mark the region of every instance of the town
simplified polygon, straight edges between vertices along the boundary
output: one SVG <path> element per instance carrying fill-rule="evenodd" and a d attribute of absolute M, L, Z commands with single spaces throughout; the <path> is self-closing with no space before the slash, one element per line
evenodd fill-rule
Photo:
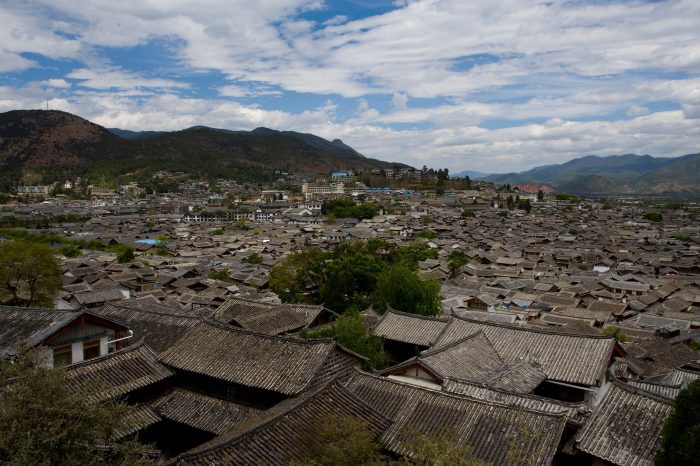
<path fill-rule="evenodd" d="M 0 216 L 1 267 L 0 354 L 9 362 L 38 354 L 43 367 L 62 369 L 66 390 L 97 403 L 114 402 L 127 406 L 109 442 L 126 441 L 147 447 L 147 457 L 170 464 L 332 464 L 317 459 L 344 442 L 356 453 L 361 450 L 347 432 L 364 431 L 385 461 L 419 460 L 427 440 L 478 465 L 652 465 L 676 396 L 700 377 L 700 207 L 691 197 L 636 196 L 582 197 L 530 185 L 502 185 L 450 175 L 447 169 L 348 169 L 316 174 L 280 172 L 267 183 L 197 178 L 181 172 L 158 171 L 146 179 L 110 186 L 74 178 L 48 185 L 22 185 L 3 195 Z M 59 259 L 56 283 L 12 275 L 22 260 L 7 252 L 18 246 L 50 248 Z M 334 437 L 330 423 L 346 430 Z M 346 459 L 350 465 L 365 460 L 358 456 Z"/>

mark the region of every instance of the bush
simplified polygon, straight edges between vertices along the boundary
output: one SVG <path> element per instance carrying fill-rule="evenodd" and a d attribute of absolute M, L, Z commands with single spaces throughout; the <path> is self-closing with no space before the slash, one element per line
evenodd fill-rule
<path fill-rule="evenodd" d="M 70 245 L 63 246 L 60 251 L 63 256 L 67 258 L 73 258 L 78 257 L 82 255 L 82 253 L 78 247 L 72 244 L 68 244 Z"/>
<path fill-rule="evenodd" d="M 462 211 L 461 216 L 461 217 L 466 218 L 472 218 L 476 217 L 476 216 L 473 210 L 466 209 Z"/>
<path fill-rule="evenodd" d="M 620 343 L 627 343 L 627 336 L 620 328 L 612 326 L 608 327 L 604 328 L 602 332 L 606 335 L 610 335 L 614 336 L 615 340 Z"/>
<path fill-rule="evenodd" d="M 221 281 L 228 282 L 232 282 L 233 280 L 231 278 L 227 269 L 223 269 L 221 270 L 215 271 L 211 271 L 208 276 L 208 278 Z"/>
<path fill-rule="evenodd" d="M 663 218 L 662 214 L 657 212 L 650 212 L 644 215 L 644 219 L 648 220 L 652 222 L 660 222 L 664 219 Z"/>
<path fill-rule="evenodd" d="M 418 233 L 417 232 L 417 236 L 422 238 L 429 239 L 433 239 L 437 237 L 437 235 L 434 231 L 430 230 L 424 230 Z"/>
<path fill-rule="evenodd" d="M 258 264 L 262 262 L 263 258 L 259 253 L 255 252 L 254 252 L 247 257 L 247 262 L 251 263 L 252 264 Z"/>
<path fill-rule="evenodd" d="M 674 408 L 666 421 L 661 434 L 661 444 L 654 459 L 654 466 L 668 466 L 697 464 L 697 460 L 700 456 L 700 380 L 695 380 L 679 393 L 674 402 Z"/>

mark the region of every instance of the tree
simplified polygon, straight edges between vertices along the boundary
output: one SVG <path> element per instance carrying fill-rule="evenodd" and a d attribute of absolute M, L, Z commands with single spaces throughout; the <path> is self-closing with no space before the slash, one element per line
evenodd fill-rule
<path fill-rule="evenodd" d="M 469 262 L 470 258 L 460 250 L 454 250 L 449 254 L 448 259 L 448 264 L 450 272 L 450 276 L 453 277 L 457 275 L 464 265 L 465 265 Z"/>
<path fill-rule="evenodd" d="M 251 263 L 252 264 L 257 264 L 261 263 L 263 259 L 262 255 L 256 252 L 252 252 L 247 258 L 247 262 Z"/>
<path fill-rule="evenodd" d="M 117 258 L 118 263 L 128 263 L 133 261 L 135 257 L 134 253 L 135 249 L 129 245 L 122 245 L 118 253 Z"/>
<path fill-rule="evenodd" d="M 402 436 L 405 449 L 411 452 L 410 457 L 396 459 L 383 455 L 381 445 L 377 440 L 367 421 L 348 415 L 328 414 L 322 420 L 318 430 L 308 436 L 306 440 L 310 453 L 302 464 L 316 466 L 324 465 L 355 466 L 407 466 L 411 465 L 432 466 L 488 466 L 490 465 L 474 457 L 471 446 L 461 444 L 456 438 L 456 434 L 447 429 L 436 435 L 415 431 Z"/>
<path fill-rule="evenodd" d="M 114 402 L 92 402 L 85 392 L 68 390 L 63 369 L 49 369 L 41 365 L 41 355 L 26 351 L 14 365 L 0 358 L 0 387 L 6 387 L 10 382 L 12 389 L 3 391 L 0 409 L 0 463 L 18 465 L 65 465 L 69 466 L 88 465 L 137 465 L 156 464 L 146 457 L 145 448 L 133 442 L 119 442 L 113 439 L 129 409 L 127 405 Z"/>
<path fill-rule="evenodd" d="M 538 202 L 542 202 L 544 199 L 544 194 L 543 190 L 539 189 L 537 193 L 537 198 Z"/>
<path fill-rule="evenodd" d="M 363 318 L 360 312 L 354 309 L 350 309 L 344 313 L 330 326 L 322 328 L 318 330 L 302 331 L 302 338 L 333 338 L 341 345 L 359 354 L 368 358 L 370 366 L 374 369 L 381 369 L 387 366 L 388 362 L 388 355 L 384 350 L 382 341 L 379 337 L 373 336 L 365 323 Z"/>
<path fill-rule="evenodd" d="M 697 464 L 697 460 L 700 456 L 700 380 L 695 380 L 682 390 L 674 401 L 673 410 L 667 419 L 661 433 L 661 445 L 655 456 L 654 461 L 655 466 L 665 466 Z"/>
<path fill-rule="evenodd" d="M 646 214 L 645 213 L 644 218 L 647 220 L 657 223 L 662 221 L 663 217 L 661 213 L 655 212 L 650 212 Z"/>
<path fill-rule="evenodd" d="M 30 243 L 22 241 L 14 241 L 0 244 L 0 299 L 9 295 L 11 299 L 11 303 L 16 305 L 23 304 L 29 306 L 52 306 L 54 297 L 61 284 L 60 278 L 61 270 L 59 263 L 55 256 L 55 251 L 49 245 L 38 243 Z"/>
<path fill-rule="evenodd" d="M 440 283 L 436 280 L 422 280 L 419 276 L 404 265 L 394 265 L 380 275 L 374 297 L 374 304 L 377 309 L 386 309 L 388 305 L 399 311 L 424 315 L 437 315 L 440 311 Z"/>
<path fill-rule="evenodd" d="M 463 218 L 473 218 L 476 216 L 473 210 L 466 209 L 462 211 L 461 216 Z"/>
<path fill-rule="evenodd" d="M 329 258 L 330 254 L 318 248 L 313 248 L 302 252 L 292 253 L 274 267 L 271 272 L 269 286 L 280 298 L 283 302 L 310 303 L 318 303 L 318 296 L 314 294 L 324 282 L 324 268 L 325 260 Z"/>

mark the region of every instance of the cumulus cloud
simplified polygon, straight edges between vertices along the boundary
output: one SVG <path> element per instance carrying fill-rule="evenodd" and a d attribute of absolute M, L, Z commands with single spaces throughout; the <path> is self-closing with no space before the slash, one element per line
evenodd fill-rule
<path fill-rule="evenodd" d="M 314 132 L 329 139 L 339 137 L 367 155 L 414 164 L 489 171 L 518 170 L 588 154 L 641 153 L 676 155 L 700 151 L 700 45 L 696 26 L 700 21 L 700 2 L 689 0 L 653 2 L 566 2 L 429 0 L 397 1 L 388 13 L 351 20 L 342 14 L 318 23 L 304 13 L 325 7 L 319 0 L 266 0 L 258 3 L 241 0 L 129 0 L 111 1 L 38 0 L 27 4 L 9 2 L 0 6 L 0 21 L 10 27 L 0 29 L 0 73 L 13 73 L 43 65 L 32 53 L 55 60 L 70 60 L 73 68 L 59 79 L 54 72 L 34 84 L 22 83 L 0 88 L 0 109 L 40 107 L 47 97 L 41 88 L 53 88 L 58 95 L 50 105 L 90 118 L 102 125 L 137 129 L 176 129 L 197 124 L 237 129 L 264 126 Z M 168 43 L 164 58 L 173 66 L 144 70 L 110 61 L 103 50 L 127 50 L 133 46 L 147 47 L 156 40 Z M 338 106 L 331 100 L 321 105 L 299 103 L 304 93 L 337 100 L 338 96 L 360 102 L 356 111 L 339 119 Z M 214 97 L 198 97 L 196 74 L 224 77 L 211 87 Z M 241 104 L 276 93 L 287 105 Z"/>

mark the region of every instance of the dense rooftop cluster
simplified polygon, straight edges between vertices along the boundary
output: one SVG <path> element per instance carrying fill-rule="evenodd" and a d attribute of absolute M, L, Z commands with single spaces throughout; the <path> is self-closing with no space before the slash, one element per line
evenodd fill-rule
<path fill-rule="evenodd" d="M 67 383 L 73 389 L 99 382 L 100 389 L 90 394 L 96 401 L 120 399 L 133 406 L 120 435 L 155 444 L 163 457 L 178 465 L 213 464 L 285 464 L 304 461 L 309 452 L 309 439 L 330 412 L 361 419 L 388 455 L 411 457 L 410 432 L 437 434 L 449 428 L 456 443 L 470 446 L 475 457 L 491 464 L 591 464 L 599 460 L 622 466 L 651 465 L 662 426 L 679 391 L 700 376 L 700 239 L 692 210 L 665 210 L 661 221 L 648 220 L 649 208 L 641 203 L 539 200 L 533 197 L 531 212 L 495 208 L 496 194 L 476 191 L 429 199 L 375 197 L 382 210 L 370 220 L 336 219 L 330 224 L 320 212 L 320 201 L 275 201 L 259 207 L 271 215 L 246 217 L 248 230 L 235 227 L 237 219 L 196 221 L 182 214 L 126 213 L 108 207 L 82 224 L 62 225 L 53 231 L 70 239 L 95 240 L 105 245 L 134 247 L 135 260 L 120 264 L 116 249 L 84 250 L 79 257 L 65 258 L 62 290 L 53 309 L 0 307 L 0 354 L 14 359 L 29 347 L 44 351 L 52 364 L 66 365 Z M 367 359 L 331 339 L 301 339 L 301 333 L 331 327 L 339 314 L 321 305 L 284 303 L 269 289 L 270 271 L 291 252 L 373 238 L 402 246 L 419 240 L 435 251 L 434 258 L 419 262 L 419 274 L 441 282 L 441 312 L 436 316 L 420 316 L 391 309 L 367 309 L 361 314 L 372 337 L 380 338 L 390 358 L 388 367 L 370 369 Z M 466 259 L 456 269 L 449 259 L 459 250 Z"/>

